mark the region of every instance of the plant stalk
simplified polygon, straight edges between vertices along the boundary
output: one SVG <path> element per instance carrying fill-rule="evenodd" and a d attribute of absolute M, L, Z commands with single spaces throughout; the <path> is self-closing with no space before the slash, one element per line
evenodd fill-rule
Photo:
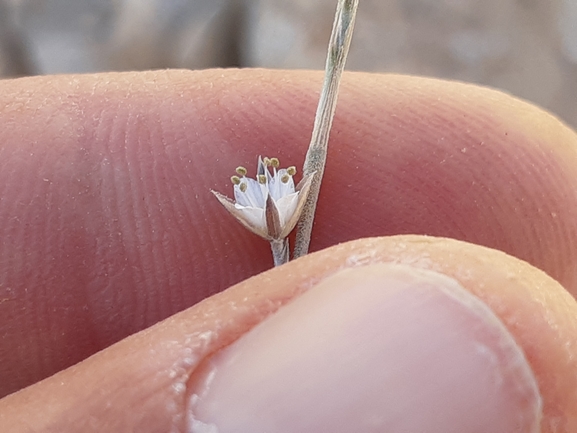
<path fill-rule="evenodd" d="M 338 3 L 330 39 L 325 69 L 324 81 L 315 118 L 311 140 L 303 168 L 303 176 L 315 172 L 310 191 L 305 204 L 298 224 L 295 247 L 293 255 L 295 259 L 308 253 L 317 202 L 326 162 L 329 135 L 335 111 L 340 81 L 348 53 L 353 32 L 355 18 L 359 0 L 339 0 Z"/>

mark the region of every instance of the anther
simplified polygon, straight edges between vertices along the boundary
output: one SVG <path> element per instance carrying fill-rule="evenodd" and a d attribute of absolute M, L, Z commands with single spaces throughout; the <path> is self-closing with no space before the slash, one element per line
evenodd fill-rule
<path fill-rule="evenodd" d="M 295 175 L 297 171 L 295 166 L 291 166 L 287 168 L 287 172 L 290 176 L 294 176 Z"/>
<path fill-rule="evenodd" d="M 267 175 L 258 175 L 258 182 L 261 184 L 266 184 L 267 179 L 266 176 Z"/>
<path fill-rule="evenodd" d="M 239 187 L 240 191 L 244 193 L 245 191 L 246 193 L 247 188 L 247 184 L 245 183 L 241 183 Z"/>
<path fill-rule="evenodd" d="M 271 164 L 274 168 L 278 168 L 280 164 L 279 159 L 274 157 L 270 159 L 270 166 Z"/>
<path fill-rule="evenodd" d="M 235 185 L 239 185 L 241 182 L 240 178 L 237 176 L 232 176 L 231 178 L 231 182 Z"/>
<path fill-rule="evenodd" d="M 284 174 L 281 178 L 281 182 L 286 184 L 289 181 L 290 177 L 288 174 Z"/>
<path fill-rule="evenodd" d="M 240 176 L 246 176 L 247 173 L 247 169 L 244 167 L 240 166 L 236 168 L 236 173 Z"/>
<path fill-rule="evenodd" d="M 263 159 L 263 163 L 265 167 L 267 167 L 271 165 L 271 161 L 268 157 L 264 157 Z"/>

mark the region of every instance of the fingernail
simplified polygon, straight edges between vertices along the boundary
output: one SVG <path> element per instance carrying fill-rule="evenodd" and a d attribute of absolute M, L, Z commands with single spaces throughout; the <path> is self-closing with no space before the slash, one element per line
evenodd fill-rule
<path fill-rule="evenodd" d="M 190 381 L 192 391 L 189 403 L 188 431 L 195 433 L 318 433 L 323 432 L 342 433 L 402 432 L 407 433 L 538 432 L 541 415 L 541 399 L 534 375 L 522 351 L 504 326 L 486 305 L 467 291 L 455 280 L 437 273 L 394 264 L 379 264 L 339 271 L 282 308 L 234 343 L 206 360 Z"/>

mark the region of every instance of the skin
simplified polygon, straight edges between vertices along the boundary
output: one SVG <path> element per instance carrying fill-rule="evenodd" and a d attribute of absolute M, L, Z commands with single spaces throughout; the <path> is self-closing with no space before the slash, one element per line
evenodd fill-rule
<path fill-rule="evenodd" d="M 0 395 L 7 395 L 64 369 L 60 374 L 0 401 L 0 419 L 14 431 L 129 431 L 158 431 L 182 425 L 183 402 L 169 392 L 174 382 L 159 379 L 158 372 L 178 365 L 186 377 L 195 367 L 182 364 L 184 349 L 200 350 L 183 336 L 195 330 L 216 330 L 229 323 L 212 346 L 195 353 L 201 357 L 231 342 L 306 287 L 344 264 L 352 256 L 372 255 L 372 260 L 390 261 L 401 255 L 398 238 L 370 239 L 317 254 L 262 275 L 272 264 L 268 243 L 246 231 L 223 210 L 208 190 L 231 194 L 230 176 L 238 165 L 246 166 L 252 176 L 258 155 L 279 157 L 282 166 L 302 166 L 322 78 L 321 73 L 300 71 L 216 70 L 195 72 L 177 71 L 30 78 L 0 82 L 0 347 Z M 551 275 L 558 283 L 526 264 L 471 244 L 408 238 L 413 254 L 428 257 L 448 275 L 466 265 L 474 279 L 460 282 L 492 307 L 526 351 L 546 401 L 543 431 L 552 431 L 552 421 L 577 419 L 574 378 L 577 374 L 577 308 L 570 294 L 577 295 L 577 277 L 573 265 L 577 259 L 577 135 L 548 113 L 502 93 L 469 85 L 413 77 L 348 73 L 344 76 L 311 246 L 314 252 L 345 241 L 372 236 L 415 234 L 448 237 L 497 249 L 519 258 Z M 189 307 L 186 311 L 111 347 L 115 343 Z M 518 281 L 511 281 L 506 270 L 515 265 Z M 218 296 L 207 298 L 237 283 L 241 283 Z M 502 296 L 503 284 L 515 295 Z M 100 350 L 100 354 L 64 371 Z M 241 313 L 229 306 L 242 303 Z M 106 396 L 116 394 L 112 407 Z"/>

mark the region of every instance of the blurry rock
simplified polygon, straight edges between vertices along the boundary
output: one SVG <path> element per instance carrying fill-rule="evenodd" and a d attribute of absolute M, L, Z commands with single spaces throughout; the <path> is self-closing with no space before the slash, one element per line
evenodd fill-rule
<path fill-rule="evenodd" d="M 231 32 L 236 32 L 233 19 L 235 3 L 226 0 L 0 0 L 0 6 L 10 12 L 1 16 L 17 16 L 21 39 L 27 41 L 27 55 L 33 65 L 28 74 L 74 73 L 113 70 L 133 70 L 174 67 L 203 68 L 217 66 L 229 66 L 235 50 L 230 48 Z M 5 46 L 2 40 L 0 47 Z"/>
<path fill-rule="evenodd" d="M 577 127 L 577 2 L 573 0 L 554 0 L 543 2 L 536 0 L 446 0 L 361 0 L 348 64 L 347 69 L 426 75 L 472 82 L 497 87 L 542 105 Z M 322 68 L 335 7 L 335 0 L 297 0 L 289 2 L 282 0 L 257 0 L 250 2 L 241 53 L 242 64 L 277 68 Z"/>
<path fill-rule="evenodd" d="M 17 22 L 16 15 L 10 6 L 6 3 L 0 2 L 0 76 L 21 76 L 33 74 L 33 68 L 26 43 L 26 39 L 18 27 Z"/>
<path fill-rule="evenodd" d="M 237 25 L 235 20 L 236 4 L 227 0 L 199 0 L 189 1 L 167 0 L 125 0 L 120 2 L 115 14 L 115 23 L 107 50 L 115 67 L 119 69 L 139 69 L 177 67 L 196 69 L 218 66 L 237 66 L 235 39 L 237 31 Z"/>
<path fill-rule="evenodd" d="M 0 0 L 0 75 L 12 75 L 164 68 L 199 68 L 236 66 L 322 69 L 337 0 Z M 361 0 L 347 69 L 407 73 L 462 80 L 497 87 L 542 105 L 577 127 L 577 0 L 444 0 Z"/>
<path fill-rule="evenodd" d="M 334 17 L 336 0 L 299 0 L 288 2 L 281 0 L 256 0 L 249 3 L 241 48 L 241 59 L 243 64 L 279 68 L 301 68 L 320 69 L 324 67 L 328 41 Z M 397 1 L 362 0 L 357 17 L 357 23 L 353 39 L 354 47 L 350 52 L 347 68 L 357 70 L 392 70 L 403 47 L 406 43 L 407 30 Z"/>

